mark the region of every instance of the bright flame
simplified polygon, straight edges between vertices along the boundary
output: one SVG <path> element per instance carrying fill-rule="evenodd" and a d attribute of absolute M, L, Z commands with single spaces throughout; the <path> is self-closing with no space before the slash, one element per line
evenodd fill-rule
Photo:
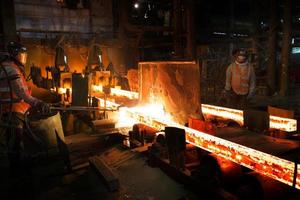
<path fill-rule="evenodd" d="M 235 121 L 241 125 L 242 127 L 244 123 L 243 111 L 241 110 L 232 109 L 223 107 L 210 105 L 204 104 L 202 104 L 202 111 L 204 115 L 210 115 L 220 117 L 226 119 L 230 119 Z"/>
<path fill-rule="evenodd" d="M 128 112 L 127 112 L 129 108 L 125 107 L 120 107 L 119 110 L 118 115 L 118 119 L 119 117 L 117 124 L 114 126 L 117 128 L 127 127 L 131 127 L 138 122 L 134 119 L 130 117 L 128 117 Z"/>
<path fill-rule="evenodd" d="M 145 106 L 130 107 L 132 108 L 125 107 L 121 107 L 119 110 L 119 120 L 118 127 L 128 127 L 140 122 L 139 116 L 143 118 L 143 121 L 149 122 L 144 124 L 152 124 L 152 119 L 160 118 L 162 120 L 170 121 L 171 123 L 172 119 L 171 116 L 166 113 L 162 104 L 149 104 Z M 164 127 L 154 127 L 160 130 L 164 129 Z M 145 117 L 144 113 L 148 113 Z"/>

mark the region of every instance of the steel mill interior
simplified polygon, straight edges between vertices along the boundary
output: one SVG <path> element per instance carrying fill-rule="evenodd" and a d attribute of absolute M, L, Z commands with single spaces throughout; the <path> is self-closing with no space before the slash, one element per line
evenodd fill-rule
<path fill-rule="evenodd" d="M 211 200 L 300 200 L 300 105 L 300 1 L 296 0 L 83 0 L 0 0 L 0 200 Z"/>

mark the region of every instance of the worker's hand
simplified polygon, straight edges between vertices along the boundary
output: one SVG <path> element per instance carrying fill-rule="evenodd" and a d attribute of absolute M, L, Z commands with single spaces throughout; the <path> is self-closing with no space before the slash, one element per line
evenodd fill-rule
<path fill-rule="evenodd" d="M 50 106 L 46 103 L 42 101 L 41 101 L 37 103 L 36 108 L 42 115 L 46 115 L 50 113 Z"/>

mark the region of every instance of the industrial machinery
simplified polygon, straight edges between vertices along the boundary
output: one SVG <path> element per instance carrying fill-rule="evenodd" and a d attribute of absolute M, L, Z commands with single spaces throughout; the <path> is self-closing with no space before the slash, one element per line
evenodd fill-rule
<path fill-rule="evenodd" d="M 143 123 L 138 125 L 134 125 L 133 132 L 129 133 L 132 146 L 142 145 L 145 144 L 146 138 L 152 138 L 154 142 L 149 149 L 151 164 L 155 163 L 164 169 L 168 168 L 168 172 L 175 168 L 177 172 L 177 176 L 195 177 L 202 185 L 211 184 L 211 188 L 216 188 L 221 187 L 221 183 L 227 182 L 226 176 L 232 177 L 227 172 L 231 170 L 236 170 L 232 173 L 238 176 L 243 177 L 249 173 L 241 171 L 244 169 L 235 165 L 243 166 L 265 176 L 282 183 L 281 188 L 286 188 L 285 184 L 293 187 L 299 189 L 300 177 L 299 173 L 298 154 L 287 153 L 293 151 L 299 152 L 300 144 L 296 141 L 280 139 L 276 139 L 240 128 L 228 128 L 214 129 L 213 124 L 204 122 L 200 120 L 190 120 L 190 127 L 183 126 L 168 118 L 167 114 L 162 111 L 151 112 L 155 107 L 128 108 L 122 108 L 121 112 L 122 118 L 132 119 L 131 123 Z M 275 129 L 288 131 L 295 130 L 295 121 L 291 119 L 286 119 L 270 116 L 270 128 Z M 202 105 L 202 108 L 213 108 L 220 111 L 213 113 L 203 109 L 206 115 L 216 115 L 224 119 L 228 117 L 221 112 L 229 112 L 234 116 L 238 111 L 220 107 L 207 105 Z M 205 170 L 212 170 L 212 172 L 205 174 Z M 243 119 L 243 115 L 234 119 Z M 195 147 L 201 148 L 195 151 Z M 259 187 L 264 187 L 264 184 Z"/>
<path fill-rule="evenodd" d="M 297 120 L 290 116 L 283 116 L 269 112 L 250 110 L 240 110 L 205 104 L 200 104 L 204 120 L 190 118 L 188 126 L 178 122 L 165 110 L 163 102 L 151 102 L 147 105 L 138 105 L 141 93 L 126 90 L 114 81 L 115 75 L 112 64 L 109 71 L 103 70 L 101 52 L 94 46 L 94 55 L 98 55 L 96 60 L 90 58 L 89 64 L 83 74 L 59 71 L 59 78 L 53 82 L 54 91 L 59 93 L 62 97 L 62 103 L 71 107 L 52 108 L 72 112 L 83 121 L 90 119 L 90 113 L 94 112 L 101 113 L 100 118 L 95 114 L 91 120 L 104 119 L 108 118 L 107 112 L 118 110 L 118 118 L 114 128 L 128 128 L 129 132 L 119 131 L 128 135 L 131 147 L 149 147 L 149 165 L 157 165 L 179 177 L 184 182 L 195 182 L 207 189 L 215 188 L 213 193 L 220 193 L 218 189 L 223 188 L 224 184 L 237 179 L 241 180 L 246 176 L 257 177 L 266 177 L 270 180 L 280 184 L 279 188 L 300 189 L 300 174 L 298 160 L 300 145 L 298 141 L 270 137 L 262 133 L 281 132 L 287 135 L 297 132 Z M 41 73 L 35 66 L 31 71 L 39 77 Z M 180 73 L 177 69 L 176 78 L 180 81 Z M 35 78 L 35 83 L 41 83 L 40 78 Z M 250 188 L 251 193 L 255 193 L 255 189 Z M 234 121 L 234 127 L 229 126 Z M 264 187 L 262 182 L 258 187 Z M 152 99 L 158 99 L 155 95 Z M 180 88 L 184 85 L 178 84 Z M 235 175 L 231 174 L 232 169 Z M 239 184 L 238 188 L 243 186 Z"/>
<path fill-rule="evenodd" d="M 195 181 L 198 186 L 200 185 L 207 189 L 216 188 L 211 192 L 216 193 L 220 193 L 219 189 L 223 187 L 226 182 L 231 182 L 238 179 L 242 184 L 244 179 L 250 179 L 250 185 L 234 185 L 238 188 L 248 187 L 251 192 L 246 194 L 254 194 L 259 190 L 264 190 L 266 196 L 272 193 L 263 187 L 269 188 L 263 180 L 268 179 L 267 182 L 277 185 L 280 190 L 291 190 L 291 188 L 300 189 L 300 180 L 298 159 L 300 143 L 296 141 L 271 137 L 269 133 L 280 132 L 284 135 L 293 135 L 297 130 L 297 120 L 269 111 L 269 112 L 250 110 L 240 110 L 205 104 L 201 105 L 205 121 L 191 118 L 187 127 L 175 121 L 170 114 L 166 112 L 162 104 L 157 104 L 129 107 L 119 105 L 119 119 L 117 127 L 133 127 L 129 134 L 130 145 L 132 148 L 139 147 L 149 147 L 148 152 L 150 165 L 154 165 L 159 166 L 167 172 L 177 176 L 181 181 L 188 183 Z M 133 92 L 127 91 L 134 98 L 138 98 Z M 233 127 L 231 127 L 232 122 L 235 122 Z M 233 190 L 231 187 L 225 189 Z"/>

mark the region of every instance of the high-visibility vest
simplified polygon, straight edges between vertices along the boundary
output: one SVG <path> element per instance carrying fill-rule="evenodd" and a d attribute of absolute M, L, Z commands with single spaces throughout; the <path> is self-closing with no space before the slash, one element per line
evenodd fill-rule
<path fill-rule="evenodd" d="M 234 63 L 231 66 L 231 86 L 233 90 L 236 94 L 243 95 L 245 95 L 249 93 L 250 82 L 251 68 L 249 64 L 246 65 L 248 66 L 239 66 L 238 64 Z"/>
<path fill-rule="evenodd" d="M 0 95 L 1 111 L 5 113 L 10 111 L 15 112 L 23 113 L 24 114 L 30 107 L 31 106 L 27 103 L 23 101 L 25 100 L 19 98 L 16 94 L 12 87 L 12 100 L 11 97 L 11 93 L 9 85 L 7 81 L 8 80 L 1 80 L 0 83 Z M 26 80 L 24 75 L 16 64 L 12 62 L 3 62 L 2 65 L 8 72 L 13 69 L 21 80 L 22 85 L 25 89 L 25 92 L 30 95 L 31 93 L 27 86 Z M 0 70 L 0 78 L 4 78 L 7 76 L 6 75 L 3 70 Z M 10 102 L 13 102 L 11 110 L 10 108 Z"/>

